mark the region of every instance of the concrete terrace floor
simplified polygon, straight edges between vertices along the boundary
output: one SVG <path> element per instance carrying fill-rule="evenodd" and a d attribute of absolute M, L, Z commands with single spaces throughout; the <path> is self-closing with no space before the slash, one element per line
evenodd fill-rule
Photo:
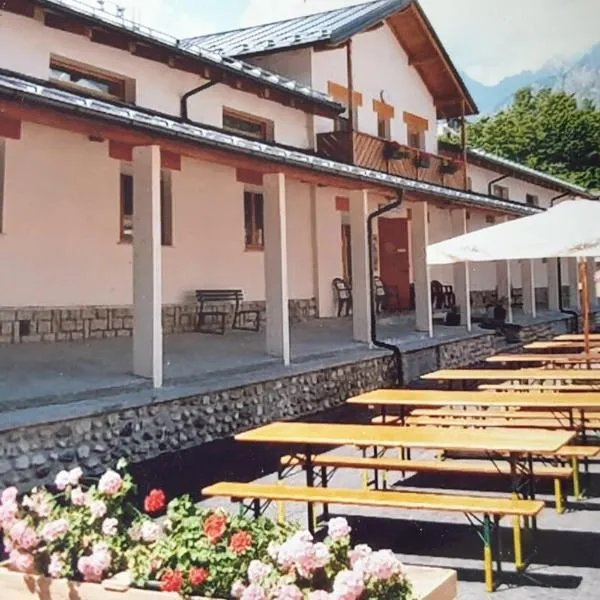
<path fill-rule="evenodd" d="M 513 566 L 512 523 L 508 518 L 501 522 L 504 576 L 498 590 L 492 594 L 486 593 L 483 581 L 483 554 L 481 541 L 461 514 L 331 506 L 331 516 L 347 516 L 353 529 L 353 543 L 367 543 L 376 548 L 390 548 L 407 564 L 436 566 L 456 569 L 459 577 L 459 600 L 568 600 L 597 600 L 600 596 L 600 498 L 591 497 L 578 503 L 571 502 L 566 512 L 560 515 L 555 512 L 552 484 L 538 484 L 537 497 L 547 502 L 538 522 L 537 548 L 525 577 L 516 574 Z M 170 494 L 189 492 L 199 499 L 198 490 L 203 486 L 220 480 L 272 482 L 276 480 L 275 471 L 278 457 L 291 449 L 282 447 L 270 448 L 260 444 L 243 444 L 229 440 L 196 450 L 193 463 L 185 456 L 170 459 L 170 477 L 177 482 L 172 489 L 161 477 L 153 463 L 144 466 L 144 486 L 166 485 Z M 509 483 L 506 478 L 464 477 L 408 473 L 404 482 L 399 476 L 391 475 L 389 480 L 395 489 L 497 496 L 509 495 Z M 357 413 L 356 407 L 346 407 L 310 418 L 315 421 L 366 422 L 367 412 Z M 346 470 L 335 473 L 329 487 L 361 487 L 362 480 L 360 472 Z M 286 519 L 306 525 L 306 508 L 298 504 L 287 504 Z M 222 499 L 206 499 L 201 502 L 206 507 L 224 506 L 235 512 L 238 507 Z M 600 463 L 592 466 L 592 490 L 600 491 Z M 297 474 L 287 481 L 291 484 L 304 485 L 304 474 Z M 336 449 L 332 452 L 353 455 L 357 450 L 348 447 Z M 415 453 L 414 458 L 433 458 L 430 452 Z M 270 506 L 267 515 L 276 517 L 275 506 Z M 193 490 L 186 489 L 186 482 L 194 481 Z M 572 489 L 567 482 L 565 489 L 569 495 Z"/>
<path fill-rule="evenodd" d="M 166 400 L 327 367 L 382 355 L 380 350 L 352 341 L 352 318 L 320 319 L 291 326 L 292 366 L 284 367 L 279 360 L 266 355 L 264 330 L 258 333 L 227 330 L 225 336 L 195 333 L 165 336 L 164 345 L 165 383 L 161 390 L 153 390 L 147 381 L 131 374 L 132 338 L 123 338 L 77 342 L 0 345 L 0 412 L 4 413 L 0 426 L 9 427 L 17 425 L 19 421 L 12 422 L 9 413 L 34 410 L 38 421 L 49 415 L 38 412 L 38 407 L 82 406 L 90 402 L 98 413 L 102 408 L 123 406 L 135 396 L 137 402 Z M 435 326 L 434 339 L 414 330 L 414 314 L 409 312 L 378 319 L 378 338 L 397 344 L 403 350 L 409 351 L 449 341 L 469 338 L 487 333 L 475 325 L 471 334 L 462 327 Z M 514 320 L 521 323 L 542 322 L 558 318 L 560 314 L 545 312 L 533 320 L 522 317 Z"/>

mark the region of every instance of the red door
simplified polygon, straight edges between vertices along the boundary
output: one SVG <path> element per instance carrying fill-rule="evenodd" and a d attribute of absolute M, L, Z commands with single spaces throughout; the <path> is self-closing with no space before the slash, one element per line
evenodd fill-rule
<path fill-rule="evenodd" d="M 378 220 L 379 242 L 380 276 L 385 285 L 396 287 L 398 291 L 402 309 L 408 309 L 410 305 L 410 285 L 408 240 L 408 220 L 401 218 L 381 218 Z"/>

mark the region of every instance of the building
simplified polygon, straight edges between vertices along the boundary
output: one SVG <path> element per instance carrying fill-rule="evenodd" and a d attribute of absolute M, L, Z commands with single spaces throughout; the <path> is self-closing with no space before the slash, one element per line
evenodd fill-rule
<path fill-rule="evenodd" d="M 341 342 L 366 354 L 372 336 L 370 250 L 376 274 L 397 291 L 404 326 L 388 325 L 389 337 L 436 344 L 430 280 L 452 286 L 468 330 L 471 293 L 511 288 L 510 269 L 495 267 L 428 269 L 425 260 L 426 244 L 502 219 L 534 214 L 560 194 L 587 196 L 586 191 L 483 154 L 438 147 L 436 120 L 474 115 L 478 109 L 416 0 L 381 0 L 300 19 L 181 41 L 77 0 L 4 0 L 0 14 L 0 272 L 4 283 L 0 299 L 0 352 L 9 371 L 4 397 L 11 409 L 85 399 L 88 408 L 64 408 L 5 419 L 5 430 L 111 411 L 94 404 L 98 398 L 142 389 L 145 395 L 111 408 L 178 399 L 198 397 L 214 372 L 230 373 L 223 364 L 252 372 L 270 356 L 294 373 L 312 356 L 336 354 Z M 175 336 L 165 354 L 163 334 L 194 332 L 196 321 L 195 291 L 199 289 L 243 290 L 244 308 L 259 311 L 265 334 Z M 558 285 L 551 265 L 523 266 L 524 284 L 514 272 L 511 287 L 523 287 L 525 313 L 536 315 L 535 283 L 554 289 Z M 352 279 L 353 313 L 349 329 L 337 328 L 333 278 Z M 290 335 L 290 323 L 319 318 L 324 324 L 311 330 L 305 357 Z M 390 368 L 381 365 L 356 386 L 385 382 Z M 225 429 L 211 430 L 195 442 L 230 433 L 244 421 L 241 417 Z M 371 243 L 366 233 L 370 214 L 381 209 Z M 466 343 L 485 334 L 460 331 Z M 239 386 L 257 378 L 246 373 L 235 380 Z M 488 179 L 497 173 L 504 178 L 487 190 Z M 574 286 L 568 267 L 562 282 Z M 133 338 L 132 350 L 117 339 Z M 480 353 L 490 349 L 487 333 Z M 84 433 L 73 445 L 90 442 Z"/>

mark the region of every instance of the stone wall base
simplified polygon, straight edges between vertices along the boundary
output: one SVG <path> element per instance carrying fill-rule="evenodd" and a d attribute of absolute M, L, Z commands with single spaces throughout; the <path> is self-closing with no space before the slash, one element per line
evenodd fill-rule
<path fill-rule="evenodd" d="M 487 306 L 496 302 L 498 295 L 496 290 L 471 290 L 471 298 L 472 308 L 475 310 L 484 310 Z M 548 287 L 539 287 L 535 291 L 537 309 L 547 309 L 549 305 L 548 298 Z M 570 290 L 569 286 L 563 286 L 562 291 L 562 296 L 563 306 L 569 306 L 570 298 Z M 514 288 L 514 292 L 518 297 L 522 297 L 522 288 Z"/>
<path fill-rule="evenodd" d="M 88 339 L 101 339 L 132 336 L 133 327 L 133 310 L 131 306 L 82 306 L 80 307 L 24 307 L 18 308 L 0 307 L 0 344 L 43 342 L 78 341 Z M 196 310 L 196 304 L 164 305 L 162 310 L 163 330 L 165 334 L 181 333 L 194 331 Z M 289 302 L 290 322 L 295 323 L 307 321 L 317 317 L 316 299 L 293 299 Z M 261 310 L 261 320 L 264 324 L 266 314 L 264 301 L 243 302 L 243 309 Z M 215 304 L 214 308 L 228 313 L 227 326 L 230 327 L 233 319 L 234 304 Z"/>

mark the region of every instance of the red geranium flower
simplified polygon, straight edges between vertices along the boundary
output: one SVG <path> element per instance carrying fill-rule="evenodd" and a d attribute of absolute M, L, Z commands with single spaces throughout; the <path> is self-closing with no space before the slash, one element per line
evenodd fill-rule
<path fill-rule="evenodd" d="M 202 585 L 207 581 L 209 574 L 208 570 L 204 568 L 200 567 L 194 567 L 190 569 L 189 578 L 193 586 L 198 587 Z"/>
<path fill-rule="evenodd" d="M 231 538 L 229 548 L 232 551 L 237 554 L 241 554 L 247 550 L 252 546 L 253 540 L 251 534 L 245 531 L 241 531 L 234 534 Z"/>
<path fill-rule="evenodd" d="M 153 489 L 146 497 L 144 501 L 144 507 L 147 513 L 156 513 L 161 511 L 165 508 L 166 504 L 166 497 L 164 491 L 159 489 Z"/>
<path fill-rule="evenodd" d="M 218 513 L 212 513 L 206 520 L 203 528 L 206 535 L 211 543 L 215 543 L 220 540 L 225 532 L 227 522 L 227 518 L 225 515 Z"/>
<path fill-rule="evenodd" d="M 180 571 L 168 569 L 163 575 L 161 579 L 161 591 L 168 592 L 178 592 L 182 589 L 183 583 L 183 576 Z"/>

